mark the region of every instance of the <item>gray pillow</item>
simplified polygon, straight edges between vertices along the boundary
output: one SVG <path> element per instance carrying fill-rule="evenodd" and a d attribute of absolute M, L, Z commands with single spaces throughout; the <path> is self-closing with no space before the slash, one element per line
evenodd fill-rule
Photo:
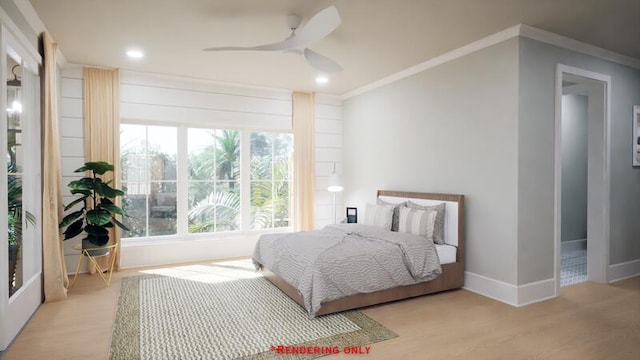
<path fill-rule="evenodd" d="M 366 210 L 363 224 L 368 225 L 381 227 L 387 230 L 391 230 L 393 214 L 394 209 L 392 205 L 380 205 L 366 204 Z"/>
<path fill-rule="evenodd" d="M 417 204 L 411 201 L 408 201 L 407 206 L 410 208 L 414 209 L 432 211 L 436 211 L 437 213 L 434 226 L 434 234 L 433 239 L 436 244 L 444 244 L 444 220 L 446 207 L 446 203 L 442 203 L 437 205 L 429 206 L 425 206 Z"/>
<path fill-rule="evenodd" d="M 391 231 L 398 231 L 399 227 L 399 209 L 400 207 L 404 207 L 408 204 L 407 203 L 406 201 L 396 204 L 387 202 L 383 200 L 378 198 L 377 201 L 377 205 L 390 205 L 394 206 L 394 208 L 392 220 Z"/>

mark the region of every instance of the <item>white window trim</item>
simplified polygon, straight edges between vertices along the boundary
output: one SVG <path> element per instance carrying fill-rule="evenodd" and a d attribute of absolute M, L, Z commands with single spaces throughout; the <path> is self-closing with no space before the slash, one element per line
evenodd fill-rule
<path fill-rule="evenodd" d="M 176 242 L 208 240 L 217 241 L 231 239 L 254 237 L 269 233 L 284 233 L 293 232 L 293 223 L 286 227 L 255 230 L 250 228 L 250 171 L 241 171 L 240 183 L 241 187 L 241 226 L 239 231 L 229 231 L 188 234 L 188 221 L 186 221 L 188 212 L 188 133 L 189 128 L 220 130 L 234 130 L 240 132 L 241 140 L 241 169 L 250 169 L 250 132 L 267 132 L 293 134 L 292 129 L 272 129 L 250 128 L 246 127 L 236 128 L 225 126 L 216 126 L 212 124 L 208 127 L 201 124 L 187 122 L 183 123 L 174 122 L 170 123 L 165 122 L 125 119 L 121 119 L 120 125 L 132 125 L 177 127 L 178 145 L 176 159 L 177 182 L 176 225 L 176 234 L 138 237 L 122 237 L 123 244 L 139 245 Z M 290 192 L 290 205 L 292 204 L 291 199 L 292 194 Z M 148 215 L 146 219 L 148 229 Z"/>

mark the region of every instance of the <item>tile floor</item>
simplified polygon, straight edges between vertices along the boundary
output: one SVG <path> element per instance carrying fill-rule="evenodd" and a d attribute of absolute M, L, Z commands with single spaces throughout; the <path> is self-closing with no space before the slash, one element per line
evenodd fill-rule
<path fill-rule="evenodd" d="M 562 253 L 561 264 L 561 287 L 572 285 L 587 281 L 587 249 L 580 249 L 564 252 Z"/>

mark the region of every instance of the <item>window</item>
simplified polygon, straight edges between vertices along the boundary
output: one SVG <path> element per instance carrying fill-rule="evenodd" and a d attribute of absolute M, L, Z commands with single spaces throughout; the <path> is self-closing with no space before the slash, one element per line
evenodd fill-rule
<path fill-rule="evenodd" d="M 123 199 L 123 208 L 128 216 L 124 218 L 124 223 L 131 230 L 123 233 L 122 237 L 142 237 L 162 235 L 172 235 L 177 233 L 177 169 L 176 165 L 177 145 L 177 128 L 173 127 L 138 125 L 122 124 L 121 129 L 121 172 L 122 180 L 121 185 L 125 195 Z"/>
<path fill-rule="evenodd" d="M 291 134 L 270 133 L 262 132 L 255 132 L 250 134 L 250 173 L 251 195 L 250 199 L 251 211 L 251 229 L 260 229 L 286 227 L 290 226 L 290 198 L 291 174 L 293 139 Z"/>
<path fill-rule="evenodd" d="M 189 191 L 189 199 L 188 228 L 189 233 L 228 231 L 238 230 L 240 226 L 241 205 L 240 200 L 240 131 L 230 130 L 188 129 Z"/>
<path fill-rule="evenodd" d="M 190 128 L 185 127 L 121 124 L 121 157 L 122 185 L 124 191 L 123 206 L 128 216 L 124 222 L 131 230 L 123 233 L 123 237 L 134 238 L 144 238 L 158 236 L 185 236 L 191 234 L 233 232 L 240 233 L 253 230 L 287 228 L 292 226 L 290 219 L 293 153 L 293 136 L 287 133 L 265 132 L 248 132 L 232 129 Z"/>

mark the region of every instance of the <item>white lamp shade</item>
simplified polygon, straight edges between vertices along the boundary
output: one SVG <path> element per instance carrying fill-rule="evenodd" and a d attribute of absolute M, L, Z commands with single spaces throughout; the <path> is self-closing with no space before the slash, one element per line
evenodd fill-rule
<path fill-rule="evenodd" d="M 343 191 L 343 186 L 341 185 L 342 183 L 340 177 L 335 173 L 333 173 L 329 179 L 328 186 L 327 190 L 330 192 L 338 192 Z"/>

